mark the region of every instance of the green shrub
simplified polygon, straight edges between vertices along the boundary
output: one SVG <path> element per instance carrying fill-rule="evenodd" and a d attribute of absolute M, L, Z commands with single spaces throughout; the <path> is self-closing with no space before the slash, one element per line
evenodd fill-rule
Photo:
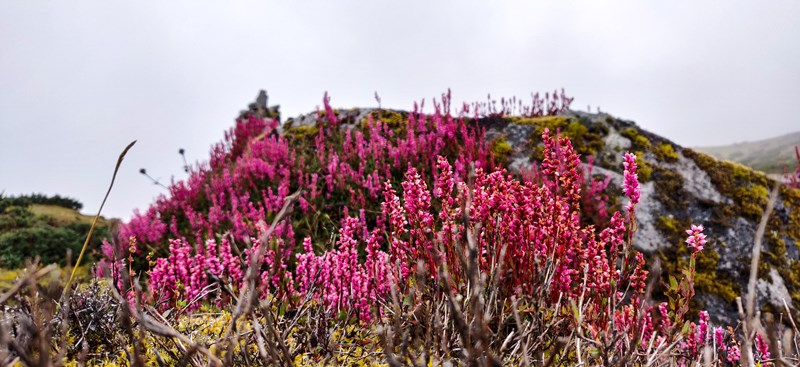
<path fill-rule="evenodd" d="M 83 243 L 81 235 L 69 229 L 49 226 L 36 226 L 3 233 L 0 237 L 0 267 L 9 268 L 17 268 L 23 266 L 25 259 L 40 256 L 42 262 L 46 264 L 51 263 L 58 263 L 64 266 L 67 249 L 71 249 L 73 254 L 79 253 Z"/>
<path fill-rule="evenodd" d="M 28 209 L 13 205 L 0 215 L 0 268 L 17 268 L 24 265 L 26 259 L 39 256 L 42 263 L 46 264 L 55 263 L 65 266 L 67 250 L 71 250 L 74 261 L 81 249 L 91 225 L 78 219 L 66 222 L 44 215 L 35 215 Z M 108 237 L 108 226 L 101 225 L 95 228 L 93 239 L 89 245 L 89 255 L 91 258 L 91 251 L 99 248 L 103 238 Z"/>

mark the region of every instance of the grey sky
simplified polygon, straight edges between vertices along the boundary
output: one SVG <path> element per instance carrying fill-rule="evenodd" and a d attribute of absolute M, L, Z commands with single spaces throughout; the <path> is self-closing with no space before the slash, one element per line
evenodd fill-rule
<path fill-rule="evenodd" d="M 254 99 L 259 88 L 268 89 L 271 103 L 280 104 L 286 118 L 315 109 L 327 89 L 336 107 L 374 106 L 373 92 L 378 91 L 385 107 L 410 108 L 415 100 L 437 96 L 450 86 L 456 101 L 484 100 L 486 95 L 527 97 L 532 92 L 564 87 L 575 99 L 574 108 L 583 109 L 588 105 L 635 122 L 684 146 L 713 145 L 765 138 L 800 130 L 796 108 L 800 95 L 800 1 L 628 1 L 624 2 L 562 1 L 545 3 L 456 1 L 371 1 L 213 2 L 3 1 L 0 10 L 0 189 L 12 194 L 33 192 L 56 193 L 81 199 L 87 212 L 97 211 L 119 151 L 131 140 L 139 140 L 128 156 L 104 213 L 128 219 L 134 208 L 144 208 L 162 191 L 137 174 L 141 166 L 164 181 L 183 178 L 178 148 L 185 148 L 190 159 L 206 159 L 210 145 L 220 140 L 239 110 Z"/>

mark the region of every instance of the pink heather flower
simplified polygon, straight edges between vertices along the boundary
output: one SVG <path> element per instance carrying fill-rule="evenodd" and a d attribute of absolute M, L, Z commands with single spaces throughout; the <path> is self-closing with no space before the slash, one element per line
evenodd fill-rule
<path fill-rule="evenodd" d="M 623 163 L 624 169 L 624 177 L 623 188 L 626 195 L 630 200 L 630 202 L 626 207 L 627 211 L 632 211 L 635 205 L 639 202 L 640 196 L 640 191 L 638 177 L 636 171 L 637 167 L 636 162 L 636 155 L 632 153 L 628 152 L 625 154 Z"/>
<path fill-rule="evenodd" d="M 760 355 L 762 361 L 770 359 L 770 354 L 768 345 L 761 336 L 760 334 L 756 334 L 755 339 L 756 349 Z"/>
<path fill-rule="evenodd" d="M 728 347 L 728 354 L 727 358 L 728 362 L 733 363 L 734 363 L 738 362 L 741 356 L 741 354 L 738 345 L 735 344 Z"/>
<path fill-rule="evenodd" d="M 705 229 L 702 225 L 696 226 L 697 225 L 692 225 L 690 230 L 685 231 L 689 236 L 685 242 L 694 250 L 694 253 L 697 253 L 703 250 L 704 246 L 706 243 L 706 236 L 701 232 Z"/>
<path fill-rule="evenodd" d="M 659 312 L 661 316 L 661 320 L 662 330 L 669 330 L 671 327 L 671 321 L 668 312 L 667 308 L 668 304 L 666 302 L 662 302 L 658 307 Z"/>
<path fill-rule="evenodd" d="M 434 193 L 434 197 L 438 198 L 449 197 L 452 192 L 454 185 L 452 168 L 446 158 L 437 155 L 437 163 L 436 165 L 439 175 L 435 184 Z"/>
<path fill-rule="evenodd" d="M 720 327 L 718 327 L 714 329 L 714 336 L 717 347 L 720 351 L 724 351 L 725 349 L 724 336 L 724 329 Z"/>
<path fill-rule="evenodd" d="M 708 337 L 708 327 L 709 315 L 707 311 L 701 311 L 699 315 L 699 322 L 697 338 L 697 346 L 704 346 Z"/>

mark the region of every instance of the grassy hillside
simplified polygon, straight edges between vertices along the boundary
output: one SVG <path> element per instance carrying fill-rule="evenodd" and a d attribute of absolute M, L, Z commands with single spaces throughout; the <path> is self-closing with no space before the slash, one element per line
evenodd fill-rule
<path fill-rule="evenodd" d="M 94 215 L 85 215 L 75 210 L 54 205 L 34 204 L 28 207 L 28 210 L 35 215 L 48 218 L 50 220 L 63 224 L 67 224 L 75 222 L 80 223 L 91 224 L 94 218 Z M 105 218 L 100 218 L 98 221 L 98 225 L 103 226 L 107 226 L 108 222 Z"/>
<path fill-rule="evenodd" d="M 56 263 L 63 266 L 67 264 L 67 253 L 71 252 L 75 257 L 79 253 L 94 217 L 79 213 L 81 205 L 75 201 L 54 200 L 40 195 L 16 197 L 0 197 L 0 248 L 0 268 L 7 269 L 19 268 L 25 265 L 25 260 L 38 256 L 44 264 Z M 99 248 L 102 239 L 108 236 L 108 230 L 113 221 L 100 219 L 89 248 L 90 259 Z"/>
<path fill-rule="evenodd" d="M 696 150 L 709 154 L 719 159 L 728 160 L 743 164 L 758 170 L 768 173 L 783 173 L 784 167 L 794 168 L 797 160 L 795 153 L 794 147 L 800 144 L 800 132 L 793 133 L 773 138 L 751 142 L 745 142 L 722 146 L 706 147 L 698 147 Z"/>

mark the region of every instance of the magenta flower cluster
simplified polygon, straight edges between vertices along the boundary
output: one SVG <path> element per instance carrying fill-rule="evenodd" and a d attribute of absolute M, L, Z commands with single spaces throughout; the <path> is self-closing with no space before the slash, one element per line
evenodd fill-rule
<path fill-rule="evenodd" d="M 326 217 L 304 223 L 287 221 L 284 228 L 270 240 L 280 244 L 275 259 L 282 262 L 293 261 L 297 243 L 305 237 L 340 221 L 361 210 L 368 211 L 364 222 L 375 223 L 377 229 L 385 229 L 384 215 L 376 219 L 376 205 L 384 196 L 385 182 L 398 182 L 409 167 L 415 168 L 420 177 L 431 178 L 440 155 L 453 163 L 452 181 L 466 177 L 471 165 L 484 170 L 495 169 L 494 159 L 484 140 L 484 131 L 467 116 L 470 112 L 478 114 L 478 106 L 464 105 L 458 117 L 450 115 L 451 104 L 449 92 L 440 103 L 434 100 L 434 114 L 425 114 L 416 106 L 400 131 L 370 114 L 362 121 L 354 121 L 354 116 L 332 109 L 326 94 L 315 125 L 316 132 L 302 143 L 275 132 L 278 120 L 252 117 L 238 120 L 223 142 L 213 147 L 208 164 L 192 167 L 188 179 L 170 184 L 168 195 L 161 196 L 146 212 L 136 212 L 131 220 L 120 227 L 116 243 L 101 264 L 101 271 L 119 268 L 128 255 L 124 245 L 128 238 L 135 237 L 139 243 L 139 250 L 131 256 L 131 265 L 141 271 L 149 269 L 157 274 L 151 286 L 175 293 L 175 285 L 163 286 L 166 282 L 179 281 L 183 288 L 192 287 L 184 295 L 197 295 L 204 278 L 184 279 L 180 276 L 159 278 L 158 273 L 168 273 L 168 265 L 159 265 L 159 259 L 173 258 L 174 239 L 180 241 L 178 248 L 194 248 L 193 254 L 205 256 L 207 242 L 226 243 L 242 250 L 240 255 L 247 256 L 249 244 L 258 233 L 257 223 L 267 220 L 281 209 L 284 198 L 299 188 L 305 191 L 299 202 L 296 218 L 313 218 L 323 212 Z M 569 99 L 562 93 L 559 104 L 551 104 L 548 95 L 546 107 L 538 96 L 528 112 L 532 114 L 557 114 L 568 107 Z M 432 216 L 420 217 L 427 205 L 424 191 L 415 202 L 404 203 L 414 220 L 423 220 L 430 226 Z M 293 287 L 284 280 L 267 282 L 285 288 L 281 292 L 288 295 Z M 312 247 L 320 247 L 327 238 L 313 238 Z M 279 269 L 273 277 L 284 275 Z M 347 124 L 361 125 L 356 130 Z"/>
<path fill-rule="evenodd" d="M 169 188 L 169 194 L 162 196 L 144 212 L 136 212 L 131 220 L 120 227 L 116 248 L 110 251 L 101 268 L 109 269 L 124 260 L 127 253 L 124 245 L 129 237 L 137 237 L 141 250 L 134 255 L 134 265 L 140 270 L 148 269 L 146 257 L 167 258 L 171 255 L 170 238 L 176 239 L 202 253 L 206 240 L 236 242 L 242 249 L 258 232 L 256 224 L 276 214 L 284 204 L 283 199 L 298 188 L 305 191 L 299 202 L 296 217 L 310 218 L 325 212 L 327 223 L 308 223 L 299 234 L 294 230 L 298 223 L 287 223 L 288 228 L 275 237 L 282 237 L 286 259 L 291 258 L 297 241 L 324 225 L 336 224 L 350 212 L 368 208 L 369 221 L 374 221 L 376 205 L 383 196 L 384 182 L 399 180 L 408 167 L 415 167 L 427 177 L 431 177 L 437 156 L 447 156 L 455 163 L 455 177 L 465 177 L 470 164 L 487 169 L 494 168 L 492 155 L 483 139 L 483 131 L 465 118 L 441 113 L 442 104 L 435 104 L 436 110 L 431 116 L 415 110 L 409 115 L 403 131 L 399 133 L 386 123 L 369 115 L 363 123 L 332 109 L 326 96 L 324 109 L 318 113 L 317 133 L 304 142 L 305 148 L 284 136 L 273 133 L 278 124 L 277 120 L 252 117 L 238 121 L 222 143 L 214 146 L 209 163 L 192 168 L 188 179 L 173 183 Z M 362 129 L 348 128 L 345 124 L 362 124 Z"/>
<path fill-rule="evenodd" d="M 706 242 L 706 236 L 702 232 L 704 229 L 702 225 L 691 225 L 691 229 L 685 231 L 689 236 L 686 240 L 687 245 L 692 248 L 694 253 L 697 253 L 702 251 Z"/>
<path fill-rule="evenodd" d="M 627 151 L 625 154 L 623 163 L 624 167 L 624 174 L 623 189 L 625 194 L 630 200 L 629 204 L 625 205 L 627 210 L 632 213 L 634 211 L 635 205 L 640 201 L 640 190 L 637 173 L 636 155 Z"/>

